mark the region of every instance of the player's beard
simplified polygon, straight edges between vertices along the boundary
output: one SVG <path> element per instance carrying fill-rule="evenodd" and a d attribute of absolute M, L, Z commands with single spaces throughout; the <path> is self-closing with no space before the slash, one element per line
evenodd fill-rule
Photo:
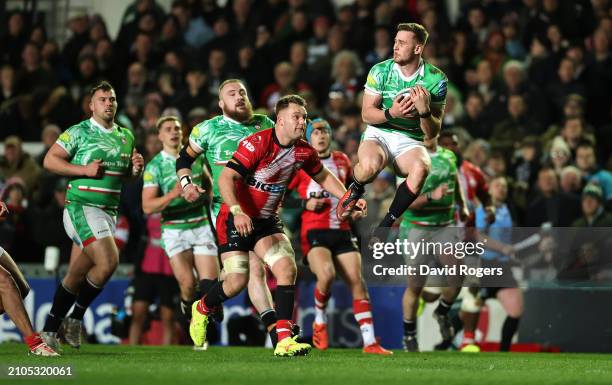
<path fill-rule="evenodd" d="M 245 109 L 242 111 L 240 111 L 236 108 L 232 110 L 225 111 L 225 114 L 232 119 L 237 121 L 240 122 L 245 122 L 249 120 L 250 120 L 253 115 L 253 110 L 251 104 L 249 100 L 245 101 Z"/>

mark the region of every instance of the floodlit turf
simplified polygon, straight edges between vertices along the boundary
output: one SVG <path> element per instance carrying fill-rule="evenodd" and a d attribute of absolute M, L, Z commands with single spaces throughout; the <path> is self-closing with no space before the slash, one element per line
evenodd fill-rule
<path fill-rule="evenodd" d="M 453 352 L 412 354 L 396 351 L 393 357 L 381 357 L 365 355 L 358 350 L 332 349 L 325 352 L 314 351 L 307 357 L 275 358 L 270 349 L 256 348 L 212 348 L 203 352 L 194 352 L 188 347 L 141 347 L 84 345 L 79 352 L 65 346 L 62 358 L 48 359 L 27 356 L 23 344 L 0 344 L 0 368 L 6 371 L 6 365 L 73 365 L 75 374 L 74 379 L 8 379 L 5 372 L 0 374 L 0 383 L 25 384 L 96 384 L 111 385 L 162 384 L 167 385 L 190 384 L 224 384 L 331 384 L 344 385 L 371 384 L 438 385 L 468 384 L 472 385 L 497 384 L 612 384 L 612 356 L 592 354 L 518 354 L 486 353 L 470 354 Z"/>

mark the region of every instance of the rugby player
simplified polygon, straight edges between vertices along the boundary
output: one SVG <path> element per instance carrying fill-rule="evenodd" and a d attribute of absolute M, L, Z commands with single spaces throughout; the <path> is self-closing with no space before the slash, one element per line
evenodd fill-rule
<path fill-rule="evenodd" d="M 355 318 L 360 328 L 363 340 L 363 353 L 389 355 L 393 353 L 383 348 L 376 340 L 374 332 L 372 312 L 367 288 L 361 273 L 361 255 L 356 241 L 347 222 L 338 220 L 333 209 L 337 203 L 337 199 L 319 185 L 306 172 L 299 170 L 288 188 L 295 188 L 305 202 L 301 220 L 301 234 L 303 261 L 317 277 L 314 291 L 315 305 L 315 320 L 313 324 L 313 344 L 317 349 L 326 350 L 329 344 L 327 325 L 326 307 L 331 294 L 331 287 L 337 272 L 343 277 L 353 296 L 353 309 Z M 343 152 L 331 150 L 331 126 L 325 119 L 314 119 L 308 123 L 305 138 L 317 152 L 322 163 L 344 184 L 351 176 L 350 160 Z M 363 211 L 354 211 L 354 219 L 362 215 Z"/>
<path fill-rule="evenodd" d="M 293 356 L 307 354 L 311 348 L 310 344 L 298 343 L 297 336 L 292 337 L 292 317 L 295 293 L 296 266 L 294 254 L 290 241 L 284 233 L 277 211 L 289 183 L 297 171 L 301 169 L 309 175 L 327 191 L 340 199 L 346 191 L 344 185 L 322 164 L 315 149 L 302 139 L 306 125 L 306 102 L 296 94 L 280 98 L 275 107 L 277 121 L 273 128 L 256 133 L 241 141 L 237 150 L 220 175 L 219 186 L 223 202 L 217 221 L 217 233 L 226 278 L 214 286 L 197 302 L 193 305 L 190 335 L 196 345 L 201 345 L 206 339 L 206 329 L 209 314 L 226 300 L 236 295 L 247 285 L 249 268 L 249 251 L 253 250 L 269 266 L 277 281 L 275 304 L 278 317 L 276 324 L 278 343 L 274 351 L 275 356 Z M 365 211 L 366 201 L 360 200 L 357 205 Z M 193 193 L 188 199 L 197 195 L 197 190 L 190 189 Z M 184 189 L 189 187 L 189 180 Z"/>
<path fill-rule="evenodd" d="M 237 149 L 240 141 L 251 134 L 274 126 L 274 122 L 265 115 L 254 114 L 245 86 L 241 80 L 235 79 L 227 79 L 219 87 L 219 106 L 223 114 L 204 121 L 196 125 L 191 132 L 188 145 L 182 149 L 177 160 L 176 173 L 182 184 L 184 198 L 195 199 L 204 190 L 199 186 L 190 182 L 192 177 L 191 165 L 202 153 L 211 171 L 213 181 L 211 211 L 211 224 L 216 227 L 216 219 L 221 208 L 222 200 L 219 190 L 219 176 L 227 163 Z M 249 270 L 250 274 L 248 286 L 248 291 L 251 301 L 257 310 L 262 321 L 270 334 L 272 345 L 276 345 L 277 339 L 275 326 L 277 317 L 273 307 L 271 294 L 266 282 L 265 269 L 260 258 L 252 254 L 249 259 L 250 266 Z M 212 286 L 213 282 L 201 282 L 200 290 L 205 294 Z"/>
<path fill-rule="evenodd" d="M 376 64 L 371 68 L 366 81 L 362 107 L 362 119 L 367 125 L 358 150 L 358 162 L 354 168 L 353 180 L 346 194 L 342 198 L 337 206 L 337 216 L 342 219 L 351 211 L 357 201 L 364 193 L 364 186 L 371 182 L 388 164 L 393 166 L 398 175 L 406 178 L 398 187 L 388 212 L 379 225 L 379 229 L 375 230 L 374 237 L 379 237 L 380 228 L 389 228 L 395 222 L 419 195 L 422 187 L 431 167 L 431 161 L 423 144 L 423 138 L 435 138 L 440 131 L 447 90 L 447 76 L 439 69 L 422 59 L 422 54 L 429 34 L 422 25 L 414 23 L 401 23 L 397 27 L 392 58 Z"/>
<path fill-rule="evenodd" d="M 30 288 L 23 275 L 9 254 L 0 246 L 0 315 L 6 312 L 9 317 L 23 336 L 30 354 L 41 356 L 59 356 L 58 353 L 44 342 L 39 333 L 35 333 L 24 305 L 23 300 L 28 295 Z M 5 216 L 8 212 L 6 204 L 0 201 L 0 218 Z"/>
<path fill-rule="evenodd" d="M 115 90 L 108 82 L 103 81 L 90 90 L 91 101 L 89 107 L 92 113 L 91 117 L 71 127 L 61 134 L 44 159 L 44 167 L 51 172 L 71 178 L 67 188 L 64 221 L 65 231 L 74 244 L 73 253 L 67 274 L 55 292 L 52 306 L 41 334 L 46 343 L 55 350 L 59 349 L 57 333 L 63 321 L 65 325 L 65 338 L 69 345 L 75 348 L 80 348 L 82 319 L 88 307 L 99 294 L 117 267 L 119 255 L 113 236 L 115 230 L 117 212 L 122 185 L 125 177 L 140 177 L 144 167 L 144 159 L 135 149 L 133 132 L 114 123 L 117 106 Z M 74 303 L 74 309 L 68 318 L 63 319 Z"/>
<path fill-rule="evenodd" d="M 202 201 L 188 202 L 181 197 L 182 190 L 176 175 L 176 160 L 182 145 L 182 123 L 176 116 L 164 116 L 157 121 L 158 137 L 164 148 L 146 166 L 143 176 L 142 206 L 144 214 L 161 213 L 161 245 L 169 258 L 171 267 L 180 289 L 181 309 L 184 315 L 190 314 L 192 304 L 196 299 L 196 288 L 197 284 L 194 269 L 199 279 L 199 287 L 207 291 L 216 281 L 219 275 L 216 241 L 211 229 L 206 208 Z M 212 182 L 203 158 L 199 157 L 191 166 L 193 182 L 201 186 L 211 196 Z"/>

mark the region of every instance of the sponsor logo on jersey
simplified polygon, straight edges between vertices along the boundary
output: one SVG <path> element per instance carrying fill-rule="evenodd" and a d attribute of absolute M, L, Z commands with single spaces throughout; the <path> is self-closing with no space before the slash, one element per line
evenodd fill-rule
<path fill-rule="evenodd" d="M 255 151 L 255 148 L 253 144 L 246 140 L 241 142 L 243 147 L 245 147 L 248 151 L 253 152 Z"/>
<path fill-rule="evenodd" d="M 263 183 L 259 181 L 252 177 L 248 177 L 246 181 L 248 185 L 265 192 L 276 193 L 281 193 L 285 191 L 286 190 L 286 186 L 282 184 L 271 184 Z"/>

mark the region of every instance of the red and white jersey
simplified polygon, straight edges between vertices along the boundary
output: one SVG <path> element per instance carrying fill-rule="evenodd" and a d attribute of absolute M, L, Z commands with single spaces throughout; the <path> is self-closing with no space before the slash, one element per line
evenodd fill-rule
<path fill-rule="evenodd" d="M 298 139 L 292 146 L 282 146 L 278 141 L 273 127 L 256 133 L 242 140 L 233 156 L 233 160 L 239 163 L 243 179 L 237 183 L 237 194 L 242 210 L 252 218 L 267 218 L 275 216 L 289 183 L 300 169 L 310 176 L 314 176 L 322 170 L 323 166 L 315 149 L 303 139 Z"/>
<path fill-rule="evenodd" d="M 483 173 L 479 167 L 464 159 L 459 170 L 459 182 L 466 195 L 471 210 L 474 210 L 478 203 L 477 198 L 479 193 L 481 194 L 488 191 L 488 187 Z"/>
<path fill-rule="evenodd" d="M 289 189 L 296 189 L 301 198 L 305 200 L 312 198 L 325 198 L 327 201 L 324 209 L 320 212 L 316 212 L 305 210 L 302 213 L 302 234 L 312 229 L 334 229 L 351 230 L 348 221 L 338 221 L 335 210 L 339 200 L 324 189 L 301 169 L 295 176 L 289 185 Z M 329 157 L 320 159 L 324 166 L 344 184 L 351 176 L 350 160 L 344 153 L 337 151 L 332 151 Z"/>

